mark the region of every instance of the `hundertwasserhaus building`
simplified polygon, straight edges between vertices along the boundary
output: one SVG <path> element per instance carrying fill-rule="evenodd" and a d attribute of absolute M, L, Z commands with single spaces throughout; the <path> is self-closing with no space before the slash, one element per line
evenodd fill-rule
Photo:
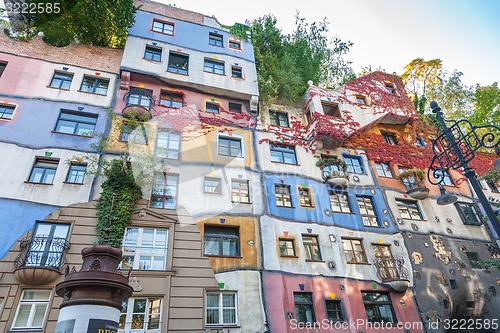
<path fill-rule="evenodd" d="M 153 2 L 143 2 L 123 50 L 74 44 L 64 47 L 47 46 L 39 37 L 25 43 L 0 34 L 0 169 L 4 176 L 0 188 L 0 237 L 0 332 L 54 332 L 62 300 L 54 289 L 72 269 L 80 270 L 82 249 L 97 243 L 98 202 L 104 177 L 88 172 L 93 163 L 125 158 L 124 165 L 142 177 L 142 195 L 123 235 L 121 269 L 134 291 L 116 319 L 119 332 L 231 332 L 235 333 L 292 332 L 451 332 L 444 324 L 458 319 L 481 319 L 484 327 L 469 332 L 498 332 L 500 271 L 483 263 L 500 258 L 497 234 L 486 216 L 468 182 L 458 170 L 447 173 L 444 188 L 460 198 L 454 205 L 438 206 L 439 188 L 426 180 L 436 129 L 424 123 L 407 96 L 400 77 L 376 71 L 334 89 L 324 89 L 309 81 L 302 106 L 260 103 L 254 54 L 251 39 L 236 37 L 213 17 Z M 497 208 L 500 197 L 498 184 L 480 181 L 491 204 Z M 491 168 L 496 156 L 481 154 L 483 169 Z"/>

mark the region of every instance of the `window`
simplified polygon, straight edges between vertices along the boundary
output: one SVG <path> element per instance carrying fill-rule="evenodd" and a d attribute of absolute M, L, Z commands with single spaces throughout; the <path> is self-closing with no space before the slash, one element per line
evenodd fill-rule
<path fill-rule="evenodd" d="M 242 104 L 237 103 L 229 102 L 229 111 L 238 113 L 242 113 Z"/>
<path fill-rule="evenodd" d="M 231 66 L 231 73 L 232 77 L 238 78 L 242 78 L 243 77 L 242 72 L 242 68 L 240 67 L 235 66 Z"/>
<path fill-rule="evenodd" d="M 469 225 L 481 225 L 482 221 L 481 216 L 477 208 L 474 204 L 468 203 L 457 202 L 455 204 L 459 213 L 464 224 Z"/>
<path fill-rule="evenodd" d="M 183 95 L 179 93 L 177 93 L 170 91 L 166 91 L 162 90 L 160 96 L 160 105 L 168 107 L 177 108 L 182 108 L 184 104 Z"/>
<path fill-rule="evenodd" d="M 240 256 L 240 243 L 239 230 L 238 228 L 205 226 L 204 235 L 204 256 Z"/>
<path fill-rule="evenodd" d="M 84 76 L 80 89 L 81 91 L 85 92 L 98 94 L 105 95 L 107 94 L 107 92 L 109 84 L 109 79 L 98 78 L 96 77 Z"/>
<path fill-rule="evenodd" d="M 168 22 L 164 22 L 157 20 L 153 20 L 152 31 L 157 32 L 158 32 L 169 35 L 173 35 L 174 33 L 174 23 Z"/>
<path fill-rule="evenodd" d="M 276 144 L 270 144 L 271 161 L 274 162 L 290 164 L 297 164 L 296 154 L 295 151 L 295 147 L 291 146 L 282 145 Z"/>
<path fill-rule="evenodd" d="M 311 192 L 309 188 L 301 187 L 299 187 L 298 190 L 299 198 L 299 202 L 301 207 L 313 207 L 313 204 L 311 196 Z"/>
<path fill-rule="evenodd" d="M 161 298 L 130 298 L 122 303 L 122 310 L 119 319 L 118 329 L 129 333 L 132 329 L 135 332 L 159 332 L 160 330 L 162 302 Z"/>
<path fill-rule="evenodd" d="M 500 192 L 497 186 L 494 182 L 490 181 L 486 181 L 487 184 L 491 191 L 492 192 L 496 192 L 496 193 Z"/>
<path fill-rule="evenodd" d="M 411 190 L 418 187 L 417 186 L 416 183 L 415 178 L 412 173 L 408 173 L 408 176 L 404 178 L 401 179 L 407 190 Z M 407 170 L 400 168 L 399 169 L 400 174 L 402 174 L 408 171 L 409 170 Z"/>
<path fill-rule="evenodd" d="M 345 193 L 341 193 L 330 190 L 329 193 L 331 207 L 332 211 L 336 212 L 347 213 L 351 213 L 351 210 L 347 194 Z"/>
<path fill-rule="evenodd" d="M 209 34 L 209 45 L 210 45 L 216 46 L 223 47 L 223 36 L 218 34 L 210 33 Z"/>
<path fill-rule="evenodd" d="M 236 293 L 232 292 L 207 292 L 206 297 L 206 325 L 237 325 L 237 300 Z"/>
<path fill-rule="evenodd" d="M 382 281 L 399 278 L 399 274 L 398 269 L 395 262 L 389 245 L 372 244 L 372 248 L 374 253 L 379 275 L 382 279 Z"/>
<path fill-rule="evenodd" d="M 242 142 L 240 138 L 228 137 L 224 137 L 220 136 L 218 141 L 218 154 L 224 156 L 238 157 L 242 157 Z"/>
<path fill-rule="evenodd" d="M 121 262 L 121 269 L 127 269 L 150 270 L 165 270 L 165 259 L 167 255 L 168 230 L 163 230 L 147 228 L 127 228 L 125 231 L 125 235 L 123 241 L 123 258 Z"/>
<path fill-rule="evenodd" d="M 119 140 L 123 142 L 127 142 L 137 144 L 147 144 L 147 136 L 145 127 L 142 124 L 139 129 L 130 124 L 124 123 L 122 126 Z"/>
<path fill-rule="evenodd" d="M 134 105 L 142 106 L 149 110 L 151 106 L 153 97 L 153 92 L 150 90 L 140 88 L 136 88 L 132 87 L 127 95 L 127 100 L 126 104 L 127 106 Z"/>
<path fill-rule="evenodd" d="M 250 203 L 249 194 L 249 185 L 248 180 L 244 180 L 232 179 L 231 182 L 231 192 L 232 202 Z"/>
<path fill-rule="evenodd" d="M 386 132 L 381 132 L 381 134 L 385 142 L 392 145 L 397 145 L 397 139 L 395 134 L 394 133 Z"/>
<path fill-rule="evenodd" d="M 370 197 L 357 196 L 357 201 L 363 223 L 366 226 L 380 226 L 378 220 L 377 216 L 374 209 L 373 199 Z"/>
<path fill-rule="evenodd" d="M 50 87 L 54 88 L 61 89 L 69 90 L 70 88 L 73 77 L 73 73 L 69 73 L 55 72 L 50 83 Z"/>
<path fill-rule="evenodd" d="M 424 219 L 422 214 L 416 201 L 405 200 L 401 200 L 397 199 L 396 201 L 399 211 L 401 218 L 413 220 L 422 220 Z"/>
<path fill-rule="evenodd" d="M 50 267 L 59 270 L 61 262 L 63 258 L 64 252 L 67 248 L 67 238 L 70 226 L 66 224 L 49 223 L 41 222 L 37 222 L 35 228 L 30 244 L 30 248 L 25 262 L 25 266 L 33 266 Z"/>
<path fill-rule="evenodd" d="M 210 59 L 206 59 L 205 57 L 204 64 L 204 71 L 207 72 L 224 75 L 225 73 L 224 62 L 216 61 Z"/>
<path fill-rule="evenodd" d="M 92 136 L 94 132 L 96 126 L 98 114 L 93 114 L 78 112 L 66 110 L 62 110 L 60 114 L 56 125 L 55 132 L 78 135 L 81 136 Z"/>
<path fill-rule="evenodd" d="M 220 114 L 220 105 L 217 103 L 206 102 L 205 108 L 205 112 L 212 113 Z"/>
<path fill-rule="evenodd" d="M 229 48 L 237 50 L 241 50 L 241 41 L 232 39 L 229 39 Z"/>
<path fill-rule="evenodd" d="M 346 262 L 352 264 L 367 263 L 367 259 L 363 244 L 361 239 L 342 238 L 342 245 L 344 253 L 346 258 Z"/>
<path fill-rule="evenodd" d="M 322 260 L 317 236 L 307 235 L 302 235 L 302 238 L 307 260 Z"/>
<path fill-rule="evenodd" d="M 271 124 L 283 127 L 289 127 L 289 124 L 288 115 L 286 112 L 282 112 L 271 110 L 269 110 L 270 120 Z"/>
<path fill-rule="evenodd" d="M 0 104 L 0 119 L 5 119 L 9 120 L 13 118 L 15 107 L 13 106 L 4 105 Z"/>
<path fill-rule="evenodd" d="M 321 101 L 321 104 L 323 109 L 323 113 L 326 115 L 335 117 L 339 117 L 341 116 L 338 104 L 336 103 L 331 102 L 327 101 Z"/>
<path fill-rule="evenodd" d="M 71 183 L 79 184 L 83 184 L 87 166 L 88 165 L 84 164 L 71 163 L 69 167 L 68 173 L 66 178 L 66 182 Z"/>
<path fill-rule="evenodd" d="M 156 155 L 160 157 L 171 159 L 179 159 L 180 155 L 180 146 L 181 138 L 180 133 L 174 132 L 167 130 L 160 130 L 157 132 Z"/>
<path fill-rule="evenodd" d="M 347 172 L 351 173 L 362 174 L 364 173 L 364 169 L 361 161 L 361 157 L 344 155 L 343 158 L 347 165 Z"/>
<path fill-rule="evenodd" d="M 161 61 L 162 51 L 162 49 L 158 47 L 148 46 L 146 46 L 144 56 L 145 59 L 148 59 L 154 61 Z"/>
<path fill-rule="evenodd" d="M 169 61 L 167 70 L 170 72 L 174 73 L 187 75 L 188 73 L 189 57 L 190 56 L 177 53 L 170 52 L 169 57 Z"/>
<path fill-rule="evenodd" d="M 206 177 L 204 179 L 204 192 L 207 193 L 221 193 L 221 180 L 220 178 Z"/>
<path fill-rule="evenodd" d="M 151 207 L 155 208 L 170 209 L 175 210 L 176 208 L 177 201 L 178 179 L 178 175 L 161 173 L 155 173 L 151 199 Z"/>
<path fill-rule="evenodd" d="M 378 175 L 382 177 L 394 178 L 393 177 L 393 175 L 389 165 L 388 165 L 384 163 L 376 163 L 376 167 Z"/>
<path fill-rule="evenodd" d="M 376 292 L 361 292 L 364 305 L 368 321 L 372 323 L 376 322 L 393 323 L 397 322 L 390 298 L 389 299 L 389 294 Z"/>
<path fill-rule="evenodd" d="M 387 83 L 387 81 L 385 84 L 385 88 L 388 93 L 393 94 L 395 95 L 396 93 L 396 89 L 394 84 L 392 83 Z"/>
<path fill-rule="evenodd" d="M 16 314 L 13 323 L 12 329 L 28 328 L 33 329 L 41 329 L 43 326 L 47 311 L 51 293 L 51 290 L 35 289 L 31 290 L 26 288 L 23 292 L 17 308 Z"/>
<path fill-rule="evenodd" d="M 366 101 L 365 97 L 361 95 L 357 95 L 356 98 L 356 102 L 359 104 L 365 105 L 367 104 Z"/>
<path fill-rule="evenodd" d="M 275 184 L 275 190 L 276 206 L 281 207 L 293 207 L 291 201 L 290 186 L 288 185 L 283 185 Z"/>
<path fill-rule="evenodd" d="M 295 243 L 294 239 L 279 238 L 280 257 L 296 257 L 295 246 L 294 242 Z"/>
<path fill-rule="evenodd" d="M 339 300 L 325 300 L 325 303 L 327 315 L 328 320 L 333 321 L 343 321 L 344 317 L 341 305 L 341 301 Z"/>
<path fill-rule="evenodd" d="M 7 64 L 6 62 L 1 62 L 0 60 L 0 78 L 4 72 L 6 68 Z"/>
<path fill-rule="evenodd" d="M 311 293 L 294 293 L 294 301 L 295 305 L 296 317 L 297 322 L 302 323 L 311 323 L 315 322 L 315 316 L 313 306 L 312 297 Z"/>
<path fill-rule="evenodd" d="M 28 181 L 29 182 L 45 184 L 52 184 L 55 176 L 57 167 L 60 159 L 45 158 L 41 157 L 37 157 L 34 164 L 30 175 Z"/>

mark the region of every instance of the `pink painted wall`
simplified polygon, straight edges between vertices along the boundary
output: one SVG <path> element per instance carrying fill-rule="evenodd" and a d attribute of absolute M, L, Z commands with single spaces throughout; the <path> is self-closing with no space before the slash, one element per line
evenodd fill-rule
<path fill-rule="evenodd" d="M 336 278 L 302 276 L 286 274 L 275 272 L 263 272 L 263 283 L 266 313 L 268 320 L 269 326 L 273 332 L 357 332 L 362 331 L 366 333 L 397 332 L 403 333 L 405 330 L 404 325 L 414 325 L 405 327 L 413 333 L 423 332 L 421 321 L 411 291 L 404 293 L 395 293 L 377 284 L 374 290 L 371 282 L 367 282 Z M 392 302 L 397 321 L 403 328 L 371 328 L 366 325 L 366 313 L 360 291 L 371 291 L 388 292 Z M 300 328 L 286 316 L 287 312 L 292 312 L 295 319 L 296 318 L 293 292 L 311 292 L 313 297 L 313 307 L 318 328 Z M 325 299 L 333 299 L 331 294 L 336 294 L 334 299 L 342 301 L 345 323 L 345 328 L 330 326 L 326 320 L 327 316 L 325 304 Z M 304 284 L 304 291 L 301 290 L 299 284 Z M 345 289 L 340 291 L 340 285 L 344 285 Z M 401 299 L 405 302 L 405 307 L 400 303 Z M 359 322 L 358 326 L 354 325 L 348 326 Z"/>

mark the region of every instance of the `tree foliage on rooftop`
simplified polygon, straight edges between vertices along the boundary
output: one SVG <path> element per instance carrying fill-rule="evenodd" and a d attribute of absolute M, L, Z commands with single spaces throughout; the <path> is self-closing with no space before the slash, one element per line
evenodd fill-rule
<path fill-rule="evenodd" d="M 345 57 L 352 45 L 350 42 L 343 42 L 339 37 L 332 40 L 327 37 L 328 25 L 327 21 L 308 23 L 296 13 L 296 27 L 292 34 L 285 35 L 277 27 L 277 19 L 272 15 L 266 15 L 251 22 L 250 30 L 255 53 L 260 98 L 267 103 L 277 98 L 286 103 L 293 103 L 301 100 L 307 86 L 307 81 L 312 80 L 316 85 L 325 86 L 337 86 L 355 78 L 354 73 Z"/>
<path fill-rule="evenodd" d="M 477 86 L 475 92 L 473 100 L 474 100 L 475 109 L 473 113 L 470 114 L 468 118 L 473 124 L 478 125 L 491 124 L 500 125 L 500 90 L 497 82 L 496 82 L 488 86 Z"/>
<path fill-rule="evenodd" d="M 134 6 L 133 0 L 69 0 L 57 2 L 61 10 L 57 13 L 54 9 L 54 2 L 45 0 L 27 0 L 28 4 L 41 5 L 33 8 L 48 8 L 49 2 L 52 9 L 49 13 L 45 10 L 34 13 L 19 14 L 9 17 L 13 29 L 17 33 L 29 37 L 41 31 L 44 35 L 44 39 L 47 43 L 58 46 L 64 46 L 75 41 L 90 45 L 114 47 L 118 48 L 124 46 L 128 30 L 134 23 L 134 15 L 138 7 Z M 12 3 L 16 0 L 5 0 Z"/>

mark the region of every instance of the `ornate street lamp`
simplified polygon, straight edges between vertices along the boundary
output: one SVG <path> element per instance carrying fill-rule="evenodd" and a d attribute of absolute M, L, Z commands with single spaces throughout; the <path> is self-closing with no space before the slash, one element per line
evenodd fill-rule
<path fill-rule="evenodd" d="M 446 122 L 451 122 L 444 119 L 441 109 L 435 101 L 431 101 L 430 106 L 438 121 L 442 127 L 442 133 L 437 137 L 432 146 L 434 154 L 429 170 L 436 164 L 440 167 L 432 170 L 433 180 L 430 176 L 431 172 L 428 173 L 428 179 L 431 184 L 440 185 L 444 180 L 446 172 L 450 169 L 455 169 L 463 168 L 464 176 L 468 179 L 476 194 L 488 218 L 498 237 L 500 237 L 500 224 L 477 179 L 475 172 L 468 164 L 475 156 L 475 152 L 481 148 L 488 148 L 495 149 L 498 154 L 500 147 L 500 127 L 496 125 L 475 126 L 469 120 L 461 120 L 454 122 L 451 126 L 447 126 Z M 438 204 L 442 205 L 452 203 L 457 200 L 450 199 L 450 194 L 443 193 L 443 187 L 442 194 L 438 199 Z M 500 168 L 500 159 L 497 159 L 494 164 L 495 169 Z M 486 130 L 481 133 L 481 129 Z"/>

